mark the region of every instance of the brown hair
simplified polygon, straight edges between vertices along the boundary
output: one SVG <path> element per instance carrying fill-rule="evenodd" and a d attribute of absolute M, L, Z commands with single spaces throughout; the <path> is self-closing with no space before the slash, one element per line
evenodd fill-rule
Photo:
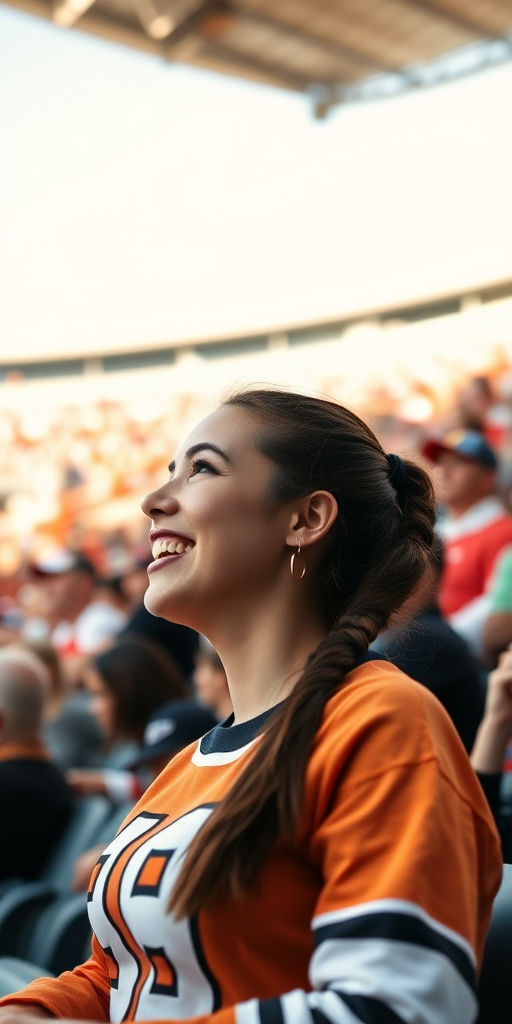
<path fill-rule="evenodd" d="M 359 417 L 335 403 L 276 390 L 253 390 L 235 394 L 224 404 L 249 410 L 258 422 L 255 447 L 274 464 L 267 500 L 281 505 L 320 489 L 330 491 L 338 502 L 339 514 L 329 533 L 330 543 L 317 573 L 316 594 L 325 621 L 326 636 L 310 656 L 292 693 L 265 726 L 263 738 L 230 792 L 214 811 L 191 845 L 169 905 L 180 916 L 193 914 L 219 894 L 237 899 L 256 885 L 264 860 L 278 836 L 291 840 L 299 822 L 305 770 L 326 703 L 419 581 L 429 563 L 435 519 L 435 503 L 432 483 L 426 472 L 413 462 L 404 461 L 402 473 L 394 473 L 376 436 Z"/>
<path fill-rule="evenodd" d="M 189 695 L 183 675 L 174 660 L 160 644 L 142 635 L 127 633 L 118 639 L 111 648 L 93 658 L 92 664 L 114 697 L 115 705 L 114 736 L 141 740 L 150 715 L 161 705 L 169 701 L 188 697 Z"/>

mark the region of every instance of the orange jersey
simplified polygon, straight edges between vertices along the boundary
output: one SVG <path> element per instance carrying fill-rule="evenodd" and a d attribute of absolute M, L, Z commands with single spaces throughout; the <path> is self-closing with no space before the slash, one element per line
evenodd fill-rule
<path fill-rule="evenodd" d="M 278 841 L 267 858 L 258 889 L 239 902 L 219 898 L 195 918 L 176 921 L 166 909 L 188 845 L 251 758 L 258 731 L 271 712 L 238 726 L 220 725 L 175 758 L 144 795 L 93 870 L 88 898 L 94 936 L 89 962 L 55 980 L 39 980 L 3 1002 L 39 1003 L 57 1017 L 120 1021 L 185 1021 L 189 1024 L 380 1024 L 470 1024 L 476 1019 L 475 977 L 502 869 L 499 843 L 485 798 L 449 718 L 433 695 L 388 663 L 372 657 L 351 672 L 327 705 L 307 768 L 302 816 L 294 842 Z"/>

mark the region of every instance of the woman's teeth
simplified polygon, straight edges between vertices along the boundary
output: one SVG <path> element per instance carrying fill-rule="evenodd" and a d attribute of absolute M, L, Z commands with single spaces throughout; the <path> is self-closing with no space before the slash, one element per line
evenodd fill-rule
<path fill-rule="evenodd" d="M 189 552 L 192 548 L 194 544 L 187 544 L 173 540 L 157 539 L 152 546 L 152 556 L 154 560 L 169 554 L 181 554 Z"/>

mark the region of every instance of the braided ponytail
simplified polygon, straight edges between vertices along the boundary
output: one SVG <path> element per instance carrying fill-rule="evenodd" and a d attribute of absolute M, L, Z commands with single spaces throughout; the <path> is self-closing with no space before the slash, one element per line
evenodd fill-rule
<path fill-rule="evenodd" d="M 292 839 L 300 817 L 305 774 L 312 747 L 327 702 L 422 577 L 428 563 L 435 519 L 435 503 L 431 480 L 417 464 L 400 460 L 401 466 L 387 458 L 373 432 L 356 416 L 337 404 L 278 391 L 249 391 L 233 396 L 227 404 L 241 406 L 253 413 L 261 424 L 255 440 L 260 451 L 275 464 L 269 503 L 284 503 L 318 489 L 328 490 L 337 498 L 339 514 L 330 532 L 330 544 L 319 570 L 318 599 L 324 616 L 326 636 L 309 658 L 294 689 L 264 728 L 261 741 L 226 799 L 219 804 L 192 843 L 169 905 L 178 917 L 195 914 L 219 894 L 239 898 L 256 885 L 267 854 L 278 836 Z"/>

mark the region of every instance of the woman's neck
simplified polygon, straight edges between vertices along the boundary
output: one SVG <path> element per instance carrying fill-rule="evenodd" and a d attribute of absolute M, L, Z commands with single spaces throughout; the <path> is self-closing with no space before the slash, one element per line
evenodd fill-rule
<path fill-rule="evenodd" d="M 209 638 L 220 654 L 227 676 L 236 724 L 252 719 L 283 700 L 290 694 L 299 678 L 309 655 L 314 651 L 325 636 L 325 629 L 316 616 L 297 603 L 277 613 L 270 602 L 267 607 L 258 606 L 237 614 L 223 615 L 221 624 L 209 631 Z"/>

